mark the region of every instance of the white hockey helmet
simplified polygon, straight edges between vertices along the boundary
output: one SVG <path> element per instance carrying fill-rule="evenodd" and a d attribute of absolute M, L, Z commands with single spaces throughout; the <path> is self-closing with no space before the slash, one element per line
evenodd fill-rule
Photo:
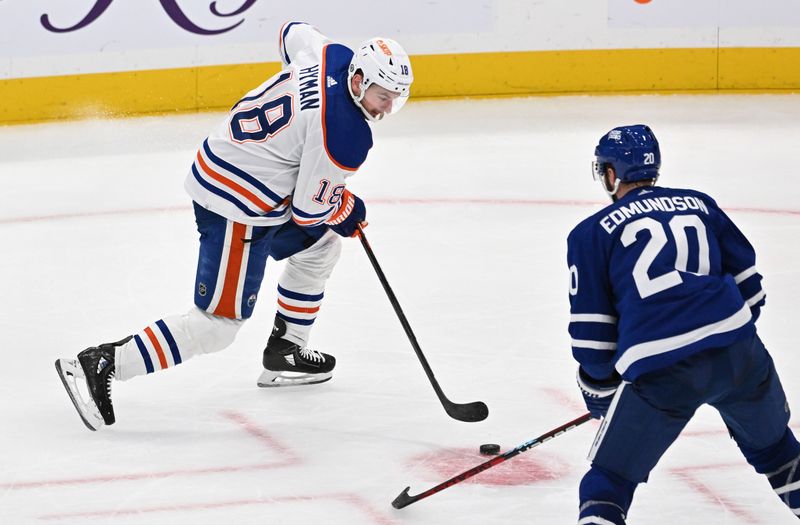
<path fill-rule="evenodd" d="M 382 119 L 384 114 L 374 117 L 361 105 L 361 101 L 370 85 L 375 84 L 400 95 L 393 101 L 390 113 L 396 113 L 406 102 L 410 94 L 410 87 L 413 81 L 413 75 L 409 58 L 405 51 L 396 41 L 386 38 L 376 37 L 363 42 L 355 52 L 350 64 L 348 72 L 348 88 L 353 99 L 368 119 L 373 121 Z M 360 96 L 355 96 L 352 89 L 352 78 L 358 70 L 363 74 Z"/>

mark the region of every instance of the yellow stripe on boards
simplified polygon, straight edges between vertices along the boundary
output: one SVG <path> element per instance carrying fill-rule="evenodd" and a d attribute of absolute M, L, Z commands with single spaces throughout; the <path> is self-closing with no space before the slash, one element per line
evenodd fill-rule
<path fill-rule="evenodd" d="M 800 92 L 800 48 L 719 48 L 719 85 L 721 90 L 788 90 Z"/>
<path fill-rule="evenodd" d="M 73 118 L 107 117 L 150 112 L 196 109 L 196 85 L 197 71 L 193 68 L 184 69 L 136 71 L 127 72 L 26 78 L 0 81 L 0 122 L 13 122 Z"/>
<path fill-rule="evenodd" d="M 665 49 L 637 49 L 501 52 L 460 54 L 418 55 L 412 57 L 415 80 L 411 98 L 478 97 L 578 94 L 714 92 L 800 92 L 800 48 L 669 48 Z M 228 108 L 246 92 L 254 88 L 279 70 L 280 63 L 262 63 L 14 79 L 0 80 L 0 123 L 16 123 L 58 119 L 118 116 Z"/>
<path fill-rule="evenodd" d="M 429 97 L 584 93 L 632 91 L 652 91 L 694 89 L 714 89 L 716 85 L 716 49 L 644 49 L 631 50 L 544 51 L 540 52 L 485 53 L 453 55 L 429 55 L 412 57 L 415 80 L 411 94 Z"/>
<path fill-rule="evenodd" d="M 269 78 L 280 71 L 282 64 L 278 62 L 267 63 L 198 67 L 197 84 L 197 99 L 196 103 L 197 109 L 220 108 L 228 109 L 249 91 L 257 87 Z"/>

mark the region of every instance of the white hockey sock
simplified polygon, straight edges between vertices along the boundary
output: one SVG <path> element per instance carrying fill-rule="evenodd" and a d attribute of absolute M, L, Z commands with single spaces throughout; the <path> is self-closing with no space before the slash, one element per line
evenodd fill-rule
<path fill-rule="evenodd" d="M 281 337 L 304 347 L 309 338 L 310 332 L 320 307 L 324 295 L 322 291 L 315 293 L 301 293 L 293 290 L 291 286 L 280 283 L 278 289 L 278 300 L 277 315 L 286 322 L 286 333 Z"/>
<path fill-rule="evenodd" d="M 136 334 L 128 343 L 116 349 L 115 358 L 115 379 L 124 380 L 172 367 L 200 354 L 215 352 L 224 349 L 232 343 L 243 321 L 218 317 L 201 310 L 193 306 L 190 311 L 183 315 L 166 317 L 155 322 Z"/>
<path fill-rule="evenodd" d="M 325 284 L 339 258 L 341 251 L 341 242 L 338 236 L 329 230 L 322 238 L 309 248 L 290 257 L 279 280 L 278 287 L 278 302 L 277 315 L 286 322 L 286 334 L 282 337 L 304 347 L 309 339 L 310 332 L 323 299 Z"/>

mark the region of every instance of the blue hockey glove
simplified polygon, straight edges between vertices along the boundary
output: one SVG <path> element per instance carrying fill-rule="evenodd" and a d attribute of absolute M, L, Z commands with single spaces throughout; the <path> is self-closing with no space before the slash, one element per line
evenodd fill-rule
<path fill-rule="evenodd" d="M 580 366 L 577 375 L 577 382 L 582 394 L 587 408 L 593 418 L 599 419 L 605 417 L 617 389 L 621 382 L 621 378 L 615 370 L 610 378 L 602 380 L 597 380 L 588 375 Z"/>
<path fill-rule="evenodd" d="M 363 222 L 366 217 L 366 210 L 364 202 L 358 197 L 347 190 L 342 193 L 342 203 L 339 209 L 326 223 L 336 233 L 344 237 L 353 237 L 357 234 L 356 225 Z M 366 223 L 361 226 L 365 227 Z"/>

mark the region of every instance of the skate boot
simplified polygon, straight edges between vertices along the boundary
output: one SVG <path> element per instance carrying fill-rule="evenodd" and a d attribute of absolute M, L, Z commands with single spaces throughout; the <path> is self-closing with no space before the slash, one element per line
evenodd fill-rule
<path fill-rule="evenodd" d="M 259 378 L 257 383 L 259 387 L 278 387 L 321 383 L 330 380 L 332 376 L 332 371 L 335 366 L 335 358 L 330 355 L 303 347 L 280 337 L 285 333 L 285 323 L 276 318 L 276 325 L 264 351 L 263 358 L 263 365 L 265 369 Z"/>
<path fill-rule="evenodd" d="M 114 423 L 115 419 L 111 396 L 111 383 L 115 373 L 115 349 L 129 341 L 131 336 L 117 342 L 104 344 L 97 347 L 91 347 L 79 353 L 77 359 L 57 359 L 55 365 L 64 386 L 72 402 L 84 423 L 89 429 L 95 431 L 104 425 L 110 425 Z"/>

